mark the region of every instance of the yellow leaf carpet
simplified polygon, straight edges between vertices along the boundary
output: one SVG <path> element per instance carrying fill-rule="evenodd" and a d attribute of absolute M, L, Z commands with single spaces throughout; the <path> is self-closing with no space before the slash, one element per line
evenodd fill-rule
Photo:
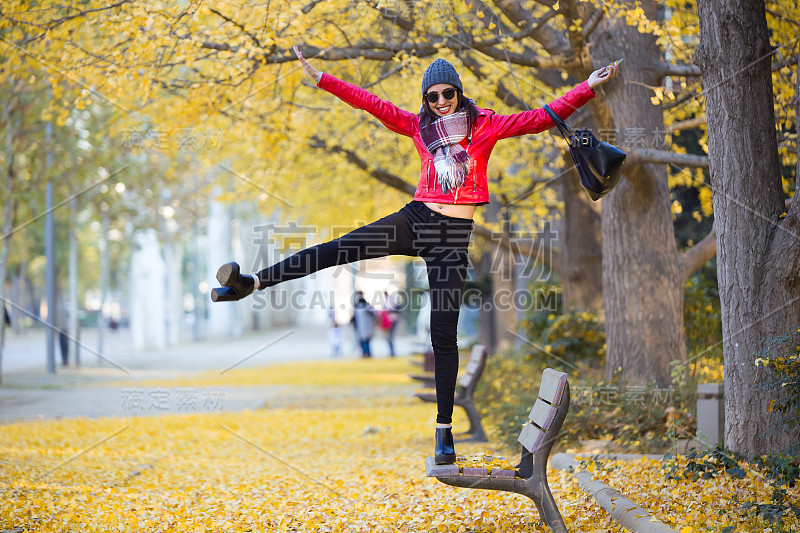
<path fill-rule="evenodd" d="M 517 532 L 546 531 L 531 501 L 519 495 L 449 487 L 425 476 L 424 458 L 432 453 L 435 406 L 413 399 L 414 386 L 405 375 L 413 369 L 407 358 L 370 360 L 315 362 L 204 374 L 174 382 L 139 382 L 136 386 L 241 386 L 257 384 L 283 384 L 284 392 L 257 411 L 178 414 L 121 418 L 48 420 L 0 425 L 0 529 L 49 532 L 241 532 L 286 531 L 357 532 L 434 531 Z M 706 497 L 721 498 L 717 491 L 683 494 L 684 508 L 671 507 L 663 488 L 675 489 L 647 473 L 659 467 L 637 462 L 634 473 L 648 482 L 640 486 L 621 476 L 614 483 L 630 489 L 633 499 L 665 520 L 675 513 L 673 524 L 700 526 Z M 568 473 L 550 470 L 551 487 L 570 531 L 620 531 L 586 493 L 581 492 Z M 492 453 L 515 460 L 518 450 L 493 450 L 486 444 L 458 445 L 460 454 Z M 457 407 L 454 422 L 456 429 L 468 427 L 465 415 Z M 688 508 L 696 521 L 685 522 L 679 514 Z M 700 497 L 692 507 L 687 500 Z"/>

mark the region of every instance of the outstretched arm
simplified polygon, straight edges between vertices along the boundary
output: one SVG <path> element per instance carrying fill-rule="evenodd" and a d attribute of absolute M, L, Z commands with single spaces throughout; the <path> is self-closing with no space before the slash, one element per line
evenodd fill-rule
<path fill-rule="evenodd" d="M 301 52 L 298 47 L 294 44 L 293 49 L 301 64 L 305 74 L 310 78 L 314 80 L 316 85 L 321 77 L 322 72 L 316 69 L 308 63 L 306 59 L 303 57 Z"/>
<path fill-rule="evenodd" d="M 615 63 L 592 72 L 588 79 L 548 105 L 562 120 L 567 118 L 575 111 L 596 95 L 595 89 L 617 75 L 619 68 Z M 509 115 L 492 115 L 492 123 L 495 133 L 499 139 L 544 131 L 555 126 L 552 120 L 542 108 Z"/>
<path fill-rule="evenodd" d="M 402 110 L 390 102 L 383 100 L 366 90 L 349 83 L 339 80 L 333 76 L 320 72 L 306 61 L 298 47 L 294 45 L 293 49 L 299 60 L 306 75 L 315 81 L 316 85 L 336 96 L 353 107 L 367 111 L 383 123 L 386 127 L 395 132 L 403 135 L 410 136 L 414 134 L 418 119 L 415 114 Z"/>

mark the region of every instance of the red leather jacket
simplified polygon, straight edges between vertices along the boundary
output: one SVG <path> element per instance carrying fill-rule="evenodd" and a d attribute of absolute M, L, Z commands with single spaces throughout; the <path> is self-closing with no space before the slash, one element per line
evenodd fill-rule
<path fill-rule="evenodd" d="M 444 193 L 438 181 L 432 158 L 420 136 L 419 119 L 417 114 L 402 110 L 390 102 L 381 99 L 368 91 L 324 73 L 319 80 L 318 86 L 336 96 L 353 107 L 367 111 L 392 131 L 412 138 L 421 160 L 421 175 L 413 200 L 451 204 L 489 204 L 489 195 L 487 179 L 487 167 L 489 156 L 497 141 L 509 137 L 544 131 L 556 126 L 542 108 L 508 115 L 500 115 L 489 109 L 478 108 L 479 114 L 472 133 L 471 146 L 466 138 L 459 144 L 467 150 L 470 157 L 470 170 L 464 185 L 454 191 Z M 585 81 L 548 105 L 560 116 L 565 119 L 597 94 Z"/>

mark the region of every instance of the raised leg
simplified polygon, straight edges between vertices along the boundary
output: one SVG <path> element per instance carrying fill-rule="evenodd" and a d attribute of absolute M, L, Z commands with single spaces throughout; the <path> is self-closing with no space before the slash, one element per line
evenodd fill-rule
<path fill-rule="evenodd" d="M 332 266 L 347 264 L 362 260 L 383 257 L 390 255 L 404 255 L 415 256 L 414 241 L 411 229 L 411 223 L 404 212 L 398 211 L 367 225 L 356 229 L 338 238 L 303 250 L 257 273 L 261 288 L 270 287 L 282 282 L 300 278 Z"/>

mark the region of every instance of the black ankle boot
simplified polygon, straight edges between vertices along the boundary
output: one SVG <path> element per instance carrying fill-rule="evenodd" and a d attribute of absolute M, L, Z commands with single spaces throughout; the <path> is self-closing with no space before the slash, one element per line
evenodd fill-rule
<path fill-rule="evenodd" d="M 456 454 L 454 448 L 454 443 L 451 428 L 440 428 L 436 427 L 435 446 L 435 464 L 451 464 L 455 462 L 456 458 Z"/>
<path fill-rule="evenodd" d="M 235 262 L 231 262 L 220 267 L 217 273 L 216 278 L 223 287 L 213 289 L 211 295 L 213 301 L 234 301 L 239 300 L 254 292 L 255 282 L 253 278 L 249 276 L 244 276 L 240 274 L 240 266 Z"/>

